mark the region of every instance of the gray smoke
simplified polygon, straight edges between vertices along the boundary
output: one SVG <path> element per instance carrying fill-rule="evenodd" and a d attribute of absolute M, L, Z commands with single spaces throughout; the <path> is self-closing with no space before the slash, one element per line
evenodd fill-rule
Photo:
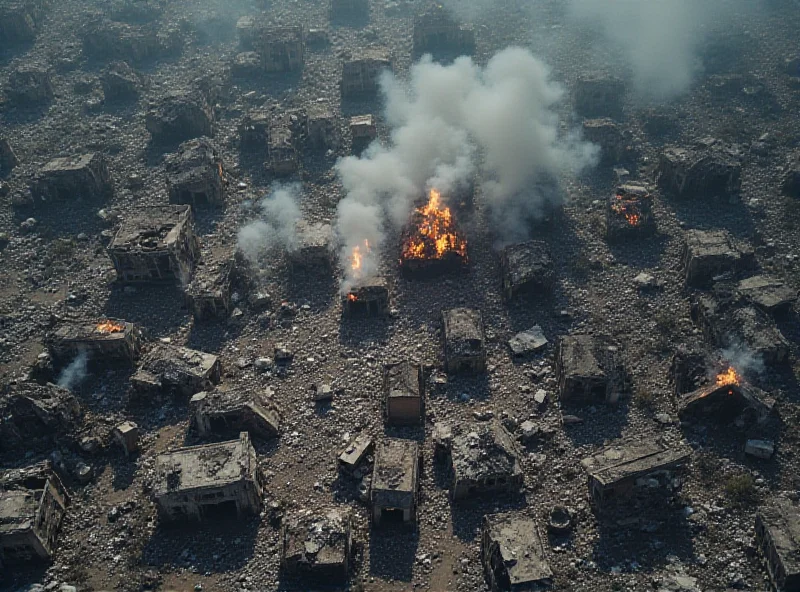
<path fill-rule="evenodd" d="M 740 343 L 736 343 L 722 350 L 720 354 L 723 360 L 736 370 L 738 374 L 747 377 L 762 375 L 766 369 L 762 356 L 751 351 L 744 345 Z"/>
<path fill-rule="evenodd" d="M 342 244 L 341 260 L 346 273 L 344 286 L 350 286 L 361 277 L 351 272 L 352 250 L 368 241 L 371 247 L 367 263 L 369 269 L 377 269 L 377 259 L 387 223 L 397 228 L 406 223 L 415 201 L 431 188 L 439 190 L 445 199 L 468 184 L 476 169 L 476 153 L 480 147 L 484 158 L 487 181 L 484 192 L 495 231 L 507 238 L 519 238 L 526 233 L 526 221 L 537 216 L 550 195 L 537 191 L 533 182 L 545 177 L 556 177 L 566 169 L 574 171 L 595 163 L 597 149 L 574 136 L 560 138 L 558 117 L 553 110 L 563 96 L 562 88 L 550 80 L 548 68 L 524 48 L 508 48 L 495 55 L 485 67 L 477 66 L 469 57 L 460 57 L 448 66 L 435 63 L 427 55 L 411 68 L 407 85 L 388 72 L 381 77 L 381 87 L 386 103 L 385 118 L 392 130 L 387 147 L 376 142 L 360 157 L 351 156 L 339 160 L 336 167 L 346 193 L 338 207 L 337 228 Z"/>
<path fill-rule="evenodd" d="M 71 390 L 80 384 L 87 377 L 88 355 L 87 350 L 81 350 L 73 361 L 62 370 L 57 380 L 57 385 L 64 388 Z"/>
<path fill-rule="evenodd" d="M 275 249 L 294 250 L 297 246 L 297 224 L 301 217 L 298 201 L 303 189 L 298 183 L 287 185 L 274 184 L 271 193 L 260 202 L 257 206 L 260 218 L 246 225 L 239 230 L 238 237 L 238 247 L 248 260 L 254 263 L 258 261 L 259 257 Z"/>

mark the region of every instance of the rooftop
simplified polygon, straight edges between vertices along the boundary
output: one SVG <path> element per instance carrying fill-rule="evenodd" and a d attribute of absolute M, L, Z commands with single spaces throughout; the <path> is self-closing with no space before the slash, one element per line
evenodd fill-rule
<path fill-rule="evenodd" d="M 668 468 L 673 465 L 687 461 L 691 455 L 692 449 L 686 444 L 669 445 L 657 439 L 640 439 L 638 440 L 624 440 L 603 449 L 593 455 L 582 460 L 581 463 L 588 474 L 603 485 L 607 485 L 653 471 L 660 468 Z"/>
<path fill-rule="evenodd" d="M 787 499 L 777 498 L 759 510 L 758 515 L 762 522 L 768 530 L 776 552 L 782 562 L 787 574 L 800 573 L 800 513 L 797 506 Z"/>
<path fill-rule="evenodd" d="M 310 566 L 319 565 L 337 565 L 344 564 L 347 560 L 347 543 L 350 531 L 350 516 L 348 511 L 330 508 L 318 510 L 304 510 L 288 519 L 284 536 L 284 552 L 286 561 L 298 561 L 307 562 Z"/>
<path fill-rule="evenodd" d="M 95 153 L 89 153 L 85 154 L 69 156 L 56 158 L 47 163 L 41 170 L 44 173 L 81 170 L 89 166 L 96 155 Z"/>
<path fill-rule="evenodd" d="M 552 579 L 553 575 L 545 557 L 544 544 L 535 522 L 531 517 L 512 513 L 487 515 L 484 520 L 484 528 L 488 533 L 491 539 L 497 543 L 512 586 L 526 583 Z"/>
<path fill-rule="evenodd" d="M 415 491 L 418 465 L 419 451 L 417 442 L 411 440 L 393 439 L 385 439 L 376 445 L 375 456 L 375 466 L 372 487 L 373 491 L 380 490 L 411 492 Z"/>
<path fill-rule="evenodd" d="M 8 534 L 28 530 L 33 528 L 36 515 L 39 505 L 39 500 L 35 491 L 23 490 L 12 490 L 10 491 L 0 491 L 0 534 Z"/>
<path fill-rule="evenodd" d="M 140 208 L 135 209 L 125 218 L 110 245 L 110 250 L 133 250 L 156 251 L 165 250 L 176 241 L 180 233 L 181 227 L 189 221 L 191 216 L 191 208 L 187 205 L 165 205 Z"/>
<path fill-rule="evenodd" d="M 420 366 L 409 361 L 402 361 L 398 363 L 384 365 L 384 370 L 388 383 L 388 397 L 418 397 L 421 395 L 420 390 Z"/>
<path fill-rule="evenodd" d="M 218 360 L 217 356 L 184 347 L 158 343 L 154 346 L 145 357 L 143 364 L 144 369 L 154 374 L 165 372 L 181 372 L 187 374 L 204 375 L 211 370 Z"/>
<path fill-rule="evenodd" d="M 457 308 L 444 311 L 443 314 L 446 338 L 448 342 L 468 342 L 477 341 L 482 343 L 484 339 L 484 335 L 482 319 L 480 311 L 476 309 L 462 308 Z"/>
<path fill-rule="evenodd" d="M 500 475 L 515 475 L 521 473 L 518 458 L 520 452 L 511 435 L 499 422 L 494 421 L 487 424 L 479 424 L 469 431 L 460 433 L 453 438 L 451 453 L 453 468 L 457 478 L 467 478 L 475 480 L 480 480 Z"/>

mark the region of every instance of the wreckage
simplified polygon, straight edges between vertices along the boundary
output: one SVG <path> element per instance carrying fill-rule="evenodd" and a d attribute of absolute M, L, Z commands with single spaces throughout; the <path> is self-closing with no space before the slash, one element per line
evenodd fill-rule
<path fill-rule="evenodd" d="M 789 499 L 777 498 L 770 501 L 757 512 L 755 520 L 756 543 L 764 559 L 770 579 L 775 589 L 784 592 L 796 592 L 800 590 L 800 512 L 796 504 Z"/>
<path fill-rule="evenodd" d="M 383 365 L 383 398 L 384 416 L 387 424 L 396 425 L 418 425 L 424 422 L 425 395 L 422 366 L 409 361 L 404 361 L 397 363 Z"/>
<path fill-rule="evenodd" d="M 96 364 L 105 364 L 112 362 L 133 365 L 139 356 L 142 343 L 142 335 L 140 329 L 132 323 L 113 319 L 106 319 L 98 323 L 66 324 L 58 328 L 47 337 L 48 349 L 54 361 L 58 364 L 70 362 L 80 354 L 85 353 L 90 361 Z"/>
<path fill-rule="evenodd" d="M 655 179 L 661 188 L 679 197 L 708 197 L 737 195 L 740 191 L 743 154 L 738 147 L 726 144 L 713 138 L 705 138 L 697 141 L 691 148 L 667 148 L 661 155 Z"/>
<path fill-rule="evenodd" d="M 692 418 L 707 418 L 713 421 L 726 422 L 734 420 L 745 425 L 764 422 L 773 411 L 775 401 L 760 389 L 747 383 L 731 366 L 719 373 L 710 384 L 678 397 L 678 415 L 683 421 Z"/>
<path fill-rule="evenodd" d="M 586 335 L 564 336 L 559 343 L 556 355 L 556 376 L 559 394 L 562 403 L 590 404 L 600 402 L 615 403 L 625 387 L 625 378 L 618 349 L 615 345 L 604 345 L 591 336 Z"/>
<path fill-rule="evenodd" d="M 114 192 L 114 184 L 105 157 L 98 153 L 90 153 L 81 155 L 57 158 L 47 163 L 39 172 L 31 184 L 30 189 L 34 202 L 38 204 L 55 201 L 65 201 L 82 199 L 92 201 L 102 201 L 111 197 Z"/>
<path fill-rule="evenodd" d="M 131 378 L 131 382 L 134 388 L 141 393 L 153 393 L 163 390 L 174 391 L 183 396 L 190 396 L 202 391 L 212 390 L 215 384 L 219 383 L 221 375 L 221 365 L 217 356 L 184 347 L 157 343 L 147 353 L 143 358 L 139 368 Z"/>
<path fill-rule="evenodd" d="M 44 385 L 33 382 L 23 382 L 6 386 L 0 398 L 0 448 L 12 449 L 16 446 L 24 445 L 29 448 L 50 443 L 63 438 L 77 427 L 82 415 L 79 403 L 69 390 L 49 383 Z"/>
<path fill-rule="evenodd" d="M 416 525 L 419 498 L 420 476 L 422 460 L 421 452 L 417 441 L 385 438 L 376 447 L 372 483 L 370 494 L 372 525 L 379 526 L 386 522 Z"/>
<path fill-rule="evenodd" d="M 485 372 L 487 358 L 484 327 L 481 313 L 478 309 L 460 308 L 443 311 L 444 341 L 444 362 L 445 370 L 449 373 L 455 373 L 468 371 L 477 372 Z"/>
<path fill-rule="evenodd" d="M 182 143 L 177 153 L 169 155 L 165 160 L 167 187 L 170 203 L 188 204 L 194 207 L 206 205 L 222 206 L 225 200 L 225 183 L 222 159 L 212 141 L 205 136 Z"/>
<path fill-rule="evenodd" d="M 351 558 L 352 542 L 351 517 L 349 509 L 324 508 L 313 510 L 304 510 L 286 519 L 281 529 L 281 567 L 287 574 L 310 577 L 321 582 L 342 581 L 347 580 Z"/>
<path fill-rule="evenodd" d="M 726 277 L 735 277 L 738 273 L 753 268 L 755 261 L 752 246 L 735 241 L 726 230 L 705 230 L 691 229 L 686 232 L 682 258 L 687 286 L 698 288 L 708 287 L 719 278 Z"/>
<path fill-rule="evenodd" d="M 213 137 L 214 112 L 203 94 L 199 92 L 180 92 L 176 91 L 166 95 L 151 109 L 146 113 L 146 128 L 155 144 L 177 144 L 194 138 L 207 137 Z"/>
<path fill-rule="evenodd" d="M 466 238 L 456 225 L 450 208 L 443 203 L 440 191 L 430 189 L 427 204 L 414 209 L 408 224 L 403 232 L 400 261 L 403 272 L 440 271 L 444 268 L 457 268 L 465 266 L 468 262 Z"/>
<path fill-rule="evenodd" d="M 270 439 L 279 436 L 282 417 L 277 407 L 272 401 L 240 392 L 225 391 L 217 389 L 210 391 L 202 391 L 192 396 L 190 402 L 190 410 L 191 424 L 201 437 L 226 435 L 231 433 L 248 432 L 252 438 Z"/>
<path fill-rule="evenodd" d="M 505 513 L 484 515 L 481 533 L 481 558 L 487 583 L 491 592 L 530 592 L 548 589 L 553 585 L 553 573 L 547 561 L 545 551 L 545 541 L 534 519 L 527 515 L 519 513 Z"/>
<path fill-rule="evenodd" d="M 553 258 L 549 247 L 545 242 L 534 240 L 507 246 L 501 251 L 500 262 L 503 285 L 503 291 L 506 297 L 510 299 L 520 293 L 551 292 L 555 284 L 555 271 Z"/>
<path fill-rule="evenodd" d="M 351 316 L 359 315 L 382 316 L 389 314 L 389 293 L 387 281 L 382 277 L 373 277 L 362 281 L 341 296 L 342 310 L 344 315 Z"/>
<path fill-rule="evenodd" d="M 655 220 L 652 213 L 652 198 L 646 187 L 632 183 L 619 186 L 613 194 L 607 199 L 606 214 L 606 235 L 609 241 L 621 240 L 630 237 L 653 233 L 656 228 Z"/>
<path fill-rule="evenodd" d="M 196 321 L 201 322 L 211 319 L 227 318 L 233 309 L 232 292 L 234 285 L 241 287 L 247 282 L 248 272 L 247 263 L 241 252 L 237 251 L 232 254 L 225 251 L 204 254 L 196 266 L 191 280 L 185 288 L 184 292 L 188 308 Z"/>
<path fill-rule="evenodd" d="M 388 49 L 381 47 L 372 47 L 361 50 L 355 57 L 343 63 L 341 79 L 341 97 L 346 98 L 374 95 L 379 89 L 379 76 L 384 71 L 392 71 L 392 62 L 391 55 Z"/>

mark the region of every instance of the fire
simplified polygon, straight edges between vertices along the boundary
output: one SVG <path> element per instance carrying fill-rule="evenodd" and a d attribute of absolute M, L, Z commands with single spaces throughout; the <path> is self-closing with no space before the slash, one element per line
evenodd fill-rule
<path fill-rule="evenodd" d="M 125 328 L 124 325 L 115 323 L 109 320 L 107 320 L 96 325 L 96 330 L 101 333 L 114 333 L 124 331 Z"/>
<path fill-rule="evenodd" d="M 623 216 L 629 225 L 634 226 L 638 226 L 641 222 L 641 217 L 636 206 L 634 201 L 625 198 L 624 194 L 616 193 L 616 201 L 611 206 L 613 211 Z"/>
<path fill-rule="evenodd" d="M 740 378 L 734 368 L 730 367 L 727 370 L 717 375 L 716 380 L 717 386 L 734 385 L 740 385 Z"/>
<path fill-rule="evenodd" d="M 370 252 L 370 246 L 368 240 L 364 240 L 363 245 L 364 249 L 362 253 L 362 245 L 355 245 L 351 254 L 351 270 L 359 275 L 362 269 L 364 256 Z"/>
<path fill-rule="evenodd" d="M 454 253 L 466 259 L 467 241 L 459 234 L 455 228 L 450 208 L 442 205 L 440 192 L 432 188 L 429 193 L 429 199 L 426 205 L 416 209 L 415 216 L 418 220 L 415 231 L 403 244 L 402 255 L 402 260 L 417 259 L 441 259 L 450 253 Z"/>
<path fill-rule="evenodd" d="M 352 302 L 358 301 L 358 297 L 356 294 L 350 293 L 347 296 L 348 300 Z"/>

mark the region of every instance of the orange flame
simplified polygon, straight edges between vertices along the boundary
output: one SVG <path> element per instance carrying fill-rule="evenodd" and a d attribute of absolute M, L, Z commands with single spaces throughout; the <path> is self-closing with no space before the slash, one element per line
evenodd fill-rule
<path fill-rule="evenodd" d="M 642 222 L 637 206 L 636 201 L 628 198 L 623 194 L 617 193 L 615 202 L 611 204 L 612 210 L 616 213 L 623 216 L 629 225 L 633 226 L 637 226 Z"/>
<path fill-rule="evenodd" d="M 353 293 L 349 293 L 347 296 L 347 299 L 352 302 L 354 302 L 358 300 L 358 296 L 357 295 Z"/>
<path fill-rule="evenodd" d="M 351 269 L 358 275 L 362 268 L 363 264 L 363 260 L 365 255 L 371 251 L 370 246 L 368 240 L 365 239 L 363 243 L 364 250 L 363 254 L 361 245 L 356 245 L 353 249 L 351 256 Z"/>
<path fill-rule="evenodd" d="M 110 319 L 96 325 L 96 330 L 101 333 L 115 333 L 124 331 L 125 325 L 113 323 Z"/>
<path fill-rule="evenodd" d="M 737 373 L 733 367 L 729 367 L 727 370 L 717 375 L 716 380 L 716 385 L 719 386 L 732 385 L 740 385 L 740 378 Z"/>
<path fill-rule="evenodd" d="M 416 215 L 419 219 L 415 233 L 404 242 L 402 253 L 402 259 L 441 259 L 447 254 L 452 252 L 466 258 L 467 242 L 455 229 L 450 208 L 442 206 L 440 192 L 432 188 L 429 193 L 429 201 L 425 206 L 416 209 Z"/>

